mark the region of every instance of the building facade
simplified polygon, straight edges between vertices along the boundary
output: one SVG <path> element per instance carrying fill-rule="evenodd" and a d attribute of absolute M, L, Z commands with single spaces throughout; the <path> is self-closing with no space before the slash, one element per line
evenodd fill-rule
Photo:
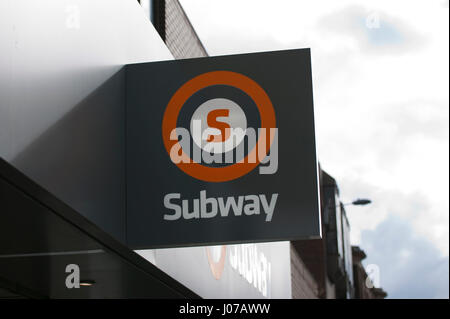
<path fill-rule="evenodd" d="M 387 293 L 383 289 L 379 287 L 375 287 L 373 282 L 368 275 L 363 265 L 362 264 L 362 260 L 366 258 L 365 252 L 357 246 L 353 246 L 352 249 L 353 262 L 354 284 L 354 298 L 359 299 L 383 299 L 387 297 Z"/>

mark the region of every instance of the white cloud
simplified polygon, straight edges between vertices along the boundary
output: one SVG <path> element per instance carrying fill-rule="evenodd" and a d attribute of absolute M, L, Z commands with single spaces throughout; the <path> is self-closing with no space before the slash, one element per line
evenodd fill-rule
<path fill-rule="evenodd" d="M 364 6 L 354 5 L 343 8 L 321 18 L 317 24 L 317 28 L 335 37 L 342 38 L 355 42 L 356 47 L 365 54 L 370 54 L 379 56 L 385 54 L 389 55 L 405 53 L 412 49 L 416 50 L 423 49 L 426 43 L 427 38 L 423 36 L 409 26 L 402 20 L 392 16 L 384 11 L 379 10 L 369 11 Z"/>
<path fill-rule="evenodd" d="M 390 215 L 373 230 L 365 230 L 362 235 L 362 245 L 368 257 L 362 262 L 366 265 L 375 264 L 379 267 L 380 286 L 387 291 L 390 298 L 449 298 L 449 258 L 441 256 L 440 252 L 426 239 L 416 235 L 412 229 L 408 220 Z"/>

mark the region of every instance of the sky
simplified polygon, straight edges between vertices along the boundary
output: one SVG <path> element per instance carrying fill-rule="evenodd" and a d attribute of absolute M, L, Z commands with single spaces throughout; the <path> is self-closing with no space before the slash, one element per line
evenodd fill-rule
<path fill-rule="evenodd" d="M 347 202 L 357 198 L 369 198 L 374 202 L 367 206 L 348 206 L 347 211 L 351 226 L 352 244 L 360 246 L 368 255 L 364 265 L 377 265 L 379 269 L 379 283 L 388 293 L 390 298 L 449 298 L 449 52 L 449 1 L 441 0 L 371 0 L 309 1 L 287 0 L 180 0 L 209 55 L 219 55 L 311 47 L 317 147 L 321 167 L 338 180 L 342 201 Z"/>

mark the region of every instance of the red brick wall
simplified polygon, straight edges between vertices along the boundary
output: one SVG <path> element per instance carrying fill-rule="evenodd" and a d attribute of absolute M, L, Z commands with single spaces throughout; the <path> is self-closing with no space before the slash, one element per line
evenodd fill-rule
<path fill-rule="evenodd" d="M 290 247 L 291 259 L 291 273 L 292 295 L 292 299 L 318 299 L 318 286 L 313 276 L 308 269 L 298 254 L 292 243 L 291 243 Z"/>

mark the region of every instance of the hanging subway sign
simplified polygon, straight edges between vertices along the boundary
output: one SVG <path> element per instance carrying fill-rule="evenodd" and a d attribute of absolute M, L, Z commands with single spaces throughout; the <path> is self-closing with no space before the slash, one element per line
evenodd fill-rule
<path fill-rule="evenodd" d="M 149 248 L 300 239 L 320 237 L 319 207 L 310 58 L 309 49 L 294 50 L 127 65 L 126 76 L 127 85 L 126 130 L 127 152 L 127 237 L 131 248 Z"/>

